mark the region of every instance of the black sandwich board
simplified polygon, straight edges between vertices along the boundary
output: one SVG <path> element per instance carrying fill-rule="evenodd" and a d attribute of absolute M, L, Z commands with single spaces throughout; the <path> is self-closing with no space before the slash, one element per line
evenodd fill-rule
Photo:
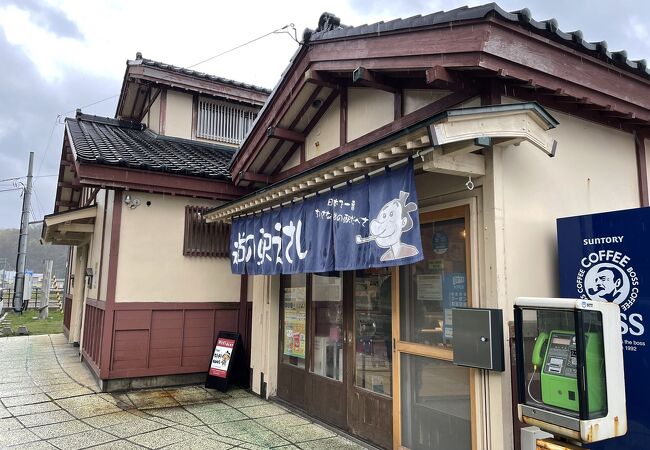
<path fill-rule="evenodd" d="M 244 351 L 240 334 L 235 332 L 219 331 L 217 339 L 213 351 L 209 370 L 206 381 L 205 387 L 217 389 L 223 392 L 227 391 L 230 384 L 241 385 L 243 381 L 244 361 Z"/>

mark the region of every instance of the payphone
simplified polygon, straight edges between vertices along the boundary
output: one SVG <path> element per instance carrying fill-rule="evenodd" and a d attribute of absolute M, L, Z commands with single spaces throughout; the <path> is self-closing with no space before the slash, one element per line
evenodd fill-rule
<path fill-rule="evenodd" d="M 541 403 L 577 412 L 579 412 L 577 376 L 577 345 L 575 333 L 568 331 L 553 330 L 549 333 L 541 332 L 537 338 L 532 353 L 531 362 L 535 370 L 539 367 L 541 382 Z M 589 385 L 589 409 L 593 412 L 603 408 L 603 397 L 602 392 L 603 380 L 595 378 L 602 375 L 599 368 L 603 366 L 603 360 L 601 336 L 596 333 L 586 333 L 585 337 L 587 373 L 592 373 L 594 378 Z"/>
<path fill-rule="evenodd" d="M 515 303 L 515 341 L 519 420 L 525 423 L 536 426 L 557 436 L 563 436 L 579 442 L 594 442 L 626 434 L 627 426 L 619 306 L 613 303 L 583 300 L 550 298 L 518 298 Z"/>

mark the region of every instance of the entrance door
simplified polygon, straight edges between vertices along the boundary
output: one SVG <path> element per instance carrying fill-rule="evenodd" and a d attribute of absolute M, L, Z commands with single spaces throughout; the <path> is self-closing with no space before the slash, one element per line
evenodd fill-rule
<path fill-rule="evenodd" d="M 353 295 L 349 300 L 346 316 L 352 318 L 349 324 L 348 335 L 352 337 L 348 345 L 347 371 L 348 419 L 349 430 L 353 433 L 386 448 L 392 447 L 392 395 L 393 391 L 392 356 L 392 305 L 391 296 L 392 270 L 388 268 L 358 270 L 350 274 Z"/>
<path fill-rule="evenodd" d="M 397 382 L 394 407 L 394 448 L 410 449 L 469 450 L 475 447 L 472 419 L 472 370 L 453 365 L 452 308 L 471 305 L 469 207 L 462 206 L 455 208 L 421 214 L 420 221 L 424 259 L 418 263 L 400 267 L 396 270 L 399 283 L 393 294 L 394 307 L 393 332 L 396 339 L 393 375 Z"/>
<path fill-rule="evenodd" d="M 391 447 L 392 383 L 391 271 L 387 269 L 371 269 L 354 272 L 338 272 L 322 274 L 300 274 L 283 276 L 281 282 L 280 349 L 278 372 L 278 396 L 314 416 L 387 448 Z"/>
<path fill-rule="evenodd" d="M 343 274 L 338 272 L 322 274 L 299 274 L 282 276 L 281 285 L 280 338 L 280 350 L 278 372 L 278 396 L 304 410 L 312 415 L 341 428 L 347 428 L 345 369 L 346 341 L 344 315 Z"/>

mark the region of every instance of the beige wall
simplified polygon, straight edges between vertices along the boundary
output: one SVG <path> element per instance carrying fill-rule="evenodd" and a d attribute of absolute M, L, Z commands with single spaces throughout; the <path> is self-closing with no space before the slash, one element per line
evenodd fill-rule
<path fill-rule="evenodd" d="M 338 97 L 330 106 L 326 112 L 321 118 L 316 125 L 306 137 L 305 142 L 306 159 L 308 160 L 340 146 L 340 102 Z"/>
<path fill-rule="evenodd" d="M 394 120 L 394 93 L 367 88 L 348 88 L 347 140 L 351 141 L 372 131 Z"/>
<path fill-rule="evenodd" d="M 182 255 L 183 247 L 185 205 L 217 206 L 217 202 L 184 197 L 130 192 L 131 197 L 139 199 L 141 203 L 137 208 L 131 209 L 122 204 L 116 296 L 117 302 L 143 302 L 147 301 L 168 302 L 200 302 L 219 301 L 228 302 L 239 301 L 241 281 L 240 276 L 231 274 L 230 262 L 228 258 L 187 257 Z M 151 205 L 147 207 L 146 201 L 151 201 Z"/>
<path fill-rule="evenodd" d="M 403 92 L 403 114 L 405 115 L 415 111 L 446 96 L 450 94 L 450 91 L 431 89 L 405 89 Z"/>
<path fill-rule="evenodd" d="M 97 300 L 105 300 L 106 289 L 101 289 L 104 295 L 100 295 L 100 271 L 107 275 L 108 255 L 110 244 L 110 239 L 108 245 L 104 244 L 104 263 L 102 263 L 102 230 L 104 226 L 104 211 L 106 207 L 106 189 L 103 189 L 98 192 L 96 197 L 97 215 L 95 219 L 94 230 L 89 246 L 89 250 L 87 267 L 93 269 L 93 276 L 92 283 L 85 291 L 85 296 Z M 107 228 L 109 232 L 112 217 L 107 212 L 106 216 Z M 106 278 L 102 275 L 101 283 L 106 284 Z M 112 195 L 110 202 L 112 204 Z"/>
<path fill-rule="evenodd" d="M 554 111 L 549 112 L 561 122 L 556 129 L 549 132 L 558 142 L 556 158 L 550 158 L 540 151 L 528 144 L 506 147 L 503 151 L 503 184 L 507 296 L 510 301 L 519 296 L 553 296 L 559 294 L 557 274 L 556 218 L 637 207 L 639 202 L 634 141 L 632 135 L 598 125 Z"/>
<path fill-rule="evenodd" d="M 192 95 L 168 89 L 167 92 L 167 98 L 165 118 L 165 135 L 187 139 L 191 139 L 192 131 L 192 117 L 193 99 Z"/>
<path fill-rule="evenodd" d="M 143 121 L 153 132 L 159 133 L 160 129 L 160 97 L 161 93 L 156 99 L 150 108 L 149 112 L 148 112 Z"/>

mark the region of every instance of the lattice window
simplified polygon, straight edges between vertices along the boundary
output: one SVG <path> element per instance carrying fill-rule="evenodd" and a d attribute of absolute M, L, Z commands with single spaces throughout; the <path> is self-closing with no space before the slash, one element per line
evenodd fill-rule
<path fill-rule="evenodd" d="M 205 223 L 204 214 L 211 208 L 189 205 L 185 207 L 185 223 L 183 255 L 188 256 L 221 257 L 229 257 L 230 226 L 228 224 L 215 222 L 209 223 Z"/>
<path fill-rule="evenodd" d="M 254 108 L 237 105 L 225 102 L 200 98 L 198 105 L 197 137 L 214 140 L 234 144 L 240 144 L 243 140 L 250 129 L 256 117 L 258 110 Z"/>

